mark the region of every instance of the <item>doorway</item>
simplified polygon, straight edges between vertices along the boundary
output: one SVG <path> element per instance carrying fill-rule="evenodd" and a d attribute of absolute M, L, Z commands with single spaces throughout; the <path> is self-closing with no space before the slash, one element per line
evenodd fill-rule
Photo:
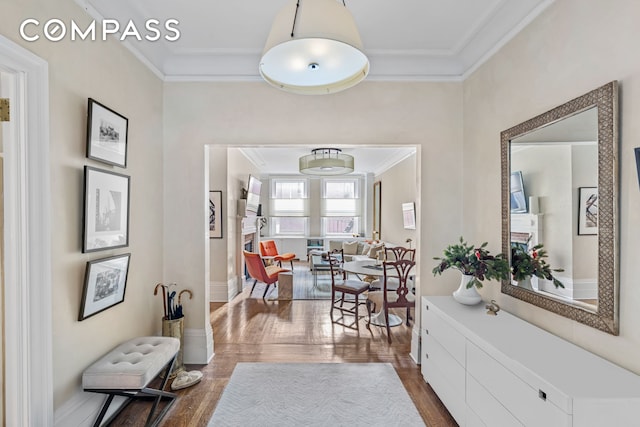
<path fill-rule="evenodd" d="M 12 284 L 4 287 L 2 308 L 3 338 L 2 361 L 4 366 L 3 377 L 3 422 L 7 425 L 34 425 L 49 426 L 53 424 L 51 268 L 49 165 L 49 112 L 48 67 L 46 61 L 0 35 L 0 85 L 3 97 L 10 100 L 11 121 L 2 124 L 3 226 L 11 232 L 4 236 L 2 271 L 5 283 Z"/>

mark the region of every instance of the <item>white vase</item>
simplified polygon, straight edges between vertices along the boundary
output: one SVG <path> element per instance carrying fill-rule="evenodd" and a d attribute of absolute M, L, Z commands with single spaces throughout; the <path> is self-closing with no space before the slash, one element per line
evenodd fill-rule
<path fill-rule="evenodd" d="M 457 290 L 453 292 L 453 298 L 458 302 L 465 305 L 475 305 L 481 302 L 483 300 L 474 285 L 467 289 L 467 284 L 475 277 L 472 275 L 462 275 L 460 286 Z"/>
<path fill-rule="evenodd" d="M 531 283 L 531 276 L 527 276 L 526 278 L 517 282 L 517 286 L 528 290 L 534 290 Z"/>

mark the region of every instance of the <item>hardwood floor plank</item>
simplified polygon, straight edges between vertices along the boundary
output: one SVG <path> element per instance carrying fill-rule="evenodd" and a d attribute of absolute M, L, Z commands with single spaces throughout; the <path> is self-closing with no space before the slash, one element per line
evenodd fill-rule
<path fill-rule="evenodd" d="M 409 356 L 411 341 L 411 328 L 403 324 L 392 329 L 393 344 L 387 344 L 386 329 L 375 326 L 368 330 L 364 319 L 360 321 L 360 330 L 356 331 L 333 324 L 329 318 L 329 300 L 265 301 L 248 297 L 248 289 L 229 303 L 212 303 L 210 316 L 214 337 L 215 356 L 208 365 L 187 365 L 188 370 L 201 370 L 204 375 L 200 383 L 192 387 L 177 391 L 179 397 L 160 425 L 164 427 L 206 427 L 237 363 L 242 362 L 377 363 L 389 363 L 393 365 L 426 424 L 430 427 L 448 427 L 457 425 L 431 388 L 422 378 L 419 368 Z M 143 426 L 150 406 L 146 403 L 133 402 L 112 425 L 117 426 Z M 404 319 L 405 310 L 395 312 Z M 373 419 L 371 425 L 376 425 Z"/>

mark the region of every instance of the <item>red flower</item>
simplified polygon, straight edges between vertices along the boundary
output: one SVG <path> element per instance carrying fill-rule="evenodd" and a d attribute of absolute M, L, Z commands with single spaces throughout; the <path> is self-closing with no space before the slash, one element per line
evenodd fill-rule
<path fill-rule="evenodd" d="M 532 256 L 535 260 L 538 256 L 538 254 L 537 250 L 533 250 L 532 255 Z"/>
<path fill-rule="evenodd" d="M 481 254 L 480 250 L 476 250 L 475 253 L 476 258 L 479 260 L 481 260 Z"/>

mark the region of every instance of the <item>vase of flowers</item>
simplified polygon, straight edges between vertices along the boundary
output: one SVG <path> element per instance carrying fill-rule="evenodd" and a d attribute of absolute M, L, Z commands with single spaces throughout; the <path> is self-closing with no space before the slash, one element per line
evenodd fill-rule
<path fill-rule="evenodd" d="M 558 279 L 554 277 L 552 272 L 561 272 L 565 270 L 559 268 L 553 269 L 546 262 L 547 252 L 543 248 L 543 244 L 538 244 L 529 249 L 519 245 L 512 245 L 511 250 L 511 274 L 513 278 L 517 283 L 519 287 L 526 289 L 533 290 L 531 283 L 531 277 L 534 276 L 551 281 L 556 288 L 564 288 L 564 286 Z"/>
<path fill-rule="evenodd" d="M 462 304 L 471 305 L 475 305 L 481 301 L 481 297 L 477 291 L 477 288 L 482 288 L 482 283 L 485 279 L 489 280 L 493 279 L 498 280 L 507 279 L 509 276 L 509 265 L 503 254 L 492 256 L 486 248 L 487 242 L 477 247 L 467 244 L 461 236 L 459 243 L 448 246 L 444 251 L 444 256 L 433 258 L 440 262 L 432 271 L 435 276 L 450 268 L 458 269 L 462 274 L 461 282 L 459 287 L 453 294 L 454 299 Z"/>

